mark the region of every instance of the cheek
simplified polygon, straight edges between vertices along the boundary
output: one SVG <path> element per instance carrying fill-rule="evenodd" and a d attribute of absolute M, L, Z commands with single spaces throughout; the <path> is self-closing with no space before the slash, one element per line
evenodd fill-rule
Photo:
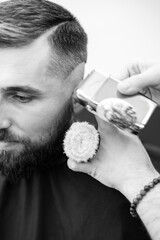
<path fill-rule="evenodd" d="M 60 113 L 59 107 L 48 107 L 51 105 L 46 105 L 44 106 L 31 108 L 25 111 L 20 111 L 18 112 L 13 125 L 13 128 L 15 128 L 15 130 L 14 132 L 21 136 L 29 137 L 30 139 L 35 140 L 39 138 L 40 136 L 44 134 L 52 128 L 54 127 L 55 122 L 57 118 Z"/>
<path fill-rule="evenodd" d="M 27 135 L 31 138 L 36 138 L 36 136 L 40 135 L 47 131 L 53 124 L 55 117 L 54 113 L 53 115 L 45 113 L 45 110 L 44 112 L 36 115 L 37 116 L 33 115 L 31 116 L 27 115 L 25 123 L 27 123 L 26 124 L 22 126 L 22 123 L 21 125 L 26 135 Z"/>

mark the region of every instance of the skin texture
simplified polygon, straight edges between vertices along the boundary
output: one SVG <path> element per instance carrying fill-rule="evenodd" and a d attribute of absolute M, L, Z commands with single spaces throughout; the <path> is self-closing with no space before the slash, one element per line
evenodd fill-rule
<path fill-rule="evenodd" d="M 49 48 L 46 41 L 46 47 L 41 48 L 44 42 L 38 41 L 32 46 L 26 47 L 26 49 L 8 49 L 0 50 L 0 65 L 1 73 L 0 80 L 1 102 L 1 120 L 0 124 L 1 128 L 6 128 L 10 127 L 10 130 L 20 136 L 25 136 L 29 137 L 32 141 L 36 141 L 39 139 L 39 135 L 44 134 L 50 126 L 55 116 L 59 114 L 65 102 L 65 101 L 69 99 L 69 94 L 65 93 L 65 89 L 62 81 L 58 81 L 58 79 L 46 79 L 46 69 L 48 61 Z M 27 101 L 23 103 L 20 98 L 15 99 L 11 97 L 13 96 L 7 98 L 3 93 L 3 89 L 14 86 L 23 86 L 31 87 L 39 91 L 39 95 L 35 99 Z M 24 97 L 29 97 L 24 94 L 20 94 L 17 96 Z M 52 107 L 52 111 L 50 111 L 51 105 Z"/>
<path fill-rule="evenodd" d="M 11 162 L 10 167 L 11 168 L 15 166 L 16 162 L 22 162 L 24 157 L 20 155 L 25 150 L 25 146 L 24 142 L 29 142 L 30 148 L 33 146 L 40 147 L 52 140 L 53 143 L 60 134 L 58 130 L 63 129 L 65 122 L 70 121 L 71 115 L 65 117 L 65 111 L 70 103 L 72 105 L 71 98 L 74 88 L 83 77 L 84 69 L 84 64 L 79 64 L 70 74 L 67 79 L 62 80 L 61 76 L 56 74 L 55 76 L 48 73 L 48 66 L 50 59 L 50 52 L 51 50 L 47 41 L 47 34 L 44 34 L 30 45 L 20 48 L 0 49 L 0 71 L 1 69 L 0 81 L 0 152 L 2 156 L 0 160 L 4 165 Z M 54 144 L 52 150 L 54 153 Z M 20 159 L 16 160 L 19 155 Z M 12 154 L 12 157 L 8 154 Z"/>

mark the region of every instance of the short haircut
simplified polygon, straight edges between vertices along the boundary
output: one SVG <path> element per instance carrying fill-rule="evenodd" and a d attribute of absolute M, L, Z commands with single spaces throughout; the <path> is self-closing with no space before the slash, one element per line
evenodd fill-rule
<path fill-rule="evenodd" d="M 87 58 L 87 36 L 84 30 L 76 18 L 67 10 L 61 6 L 49 1 L 43 0 L 8 0 L 0 3 L 0 48 L 21 48 L 32 43 L 35 40 L 48 31 L 54 29 L 48 37 L 48 41 L 51 48 L 51 59 L 49 69 L 53 72 L 57 74 L 62 73 L 64 78 L 68 76 L 73 69 L 81 62 L 86 62 Z M 54 50 L 54 55 L 53 53 L 52 49 Z M 56 52 L 56 58 L 54 57 Z"/>

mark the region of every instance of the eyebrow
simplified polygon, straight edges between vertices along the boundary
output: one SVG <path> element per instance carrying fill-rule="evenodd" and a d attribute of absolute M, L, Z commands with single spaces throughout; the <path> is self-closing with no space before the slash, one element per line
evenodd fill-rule
<path fill-rule="evenodd" d="M 38 89 L 26 86 L 15 86 L 11 87 L 7 87 L 2 89 L 5 93 L 15 93 L 19 92 L 28 94 L 33 95 L 39 96 L 42 95 L 42 92 L 39 90 Z"/>

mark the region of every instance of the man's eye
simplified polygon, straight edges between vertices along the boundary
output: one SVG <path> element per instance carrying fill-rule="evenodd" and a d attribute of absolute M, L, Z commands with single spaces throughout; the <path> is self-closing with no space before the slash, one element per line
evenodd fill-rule
<path fill-rule="evenodd" d="M 16 95 L 12 97 L 12 98 L 21 103 L 27 103 L 31 101 L 32 100 L 31 97 L 27 97 Z"/>

